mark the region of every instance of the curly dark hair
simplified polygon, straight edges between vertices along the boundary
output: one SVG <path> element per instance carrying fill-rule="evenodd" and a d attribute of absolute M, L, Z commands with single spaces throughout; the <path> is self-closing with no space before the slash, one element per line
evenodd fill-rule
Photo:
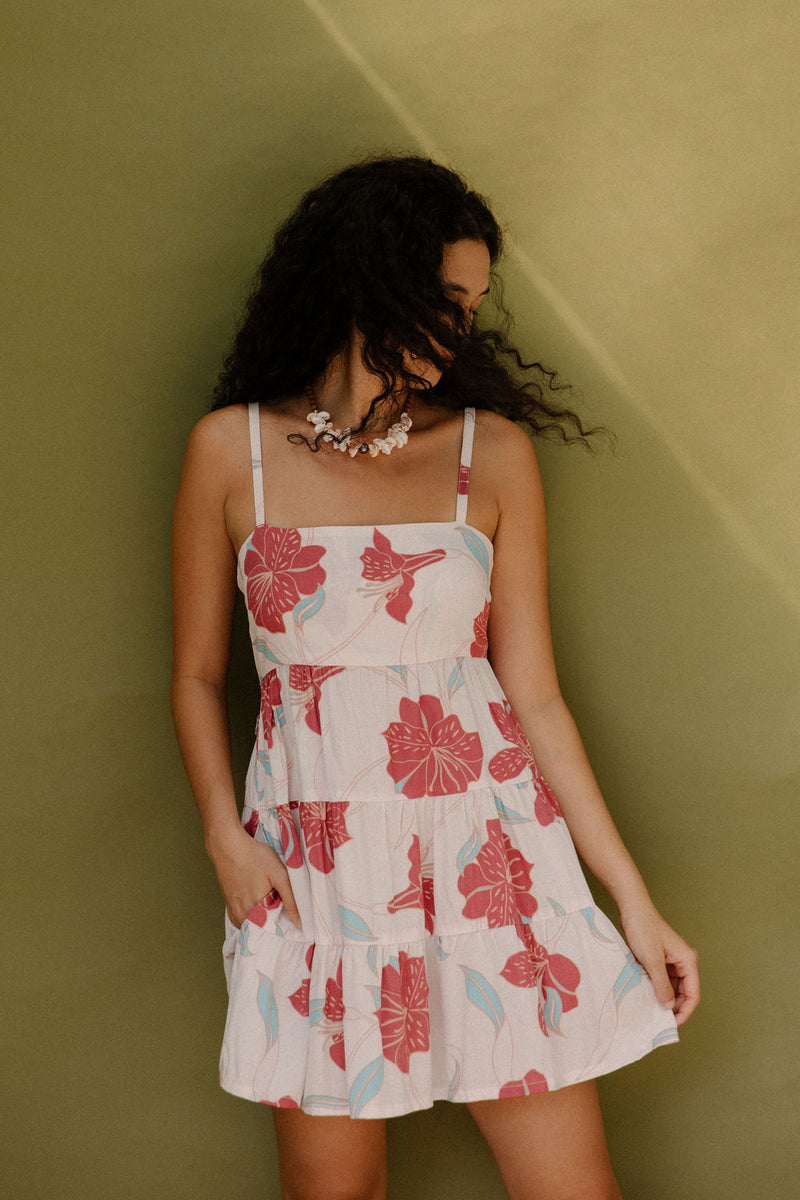
<path fill-rule="evenodd" d="M 506 335 L 512 321 L 502 302 L 502 286 L 495 269 L 502 252 L 502 232 L 485 199 L 470 188 L 456 172 L 423 156 L 371 155 L 325 178 L 303 196 L 293 213 L 281 224 L 256 276 L 238 332 L 213 393 L 212 409 L 253 401 L 269 404 L 300 394 L 322 374 L 334 356 L 349 345 L 355 326 L 363 336 L 364 364 L 382 380 L 383 388 L 355 431 L 360 433 L 379 404 L 393 405 L 406 388 L 429 389 L 434 402 L 455 410 L 471 405 L 493 410 L 528 427 L 533 434 L 553 434 L 566 443 L 584 443 L 605 427 L 585 428 L 579 416 L 544 394 L 570 389 L 557 381 L 557 373 L 538 362 L 525 363 Z M 503 321 L 499 329 L 475 326 L 440 276 L 444 247 L 462 239 L 483 241 L 489 251 L 494 304 Z M 434 386 L 406 367 L 400 347 L 443 372 Z M 321 434 L 312 440 L 297 432 L 288 437 L 318 450 Z"/>

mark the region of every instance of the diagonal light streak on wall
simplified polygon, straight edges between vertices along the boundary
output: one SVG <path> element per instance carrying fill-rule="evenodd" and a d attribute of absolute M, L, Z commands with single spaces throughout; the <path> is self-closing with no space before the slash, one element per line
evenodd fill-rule
<path fill-rule="evenodd" d="M 608 381 L 627 402 L 654 430 L 695 489 L 725 526 L 739 548 L 768 579 L 788 608 L 800 618 L 800 598 L 790 576 L 759 541 L 740 513 L 709 479 L 698 464 L 669 432 L 627 378 L 619 364 L 549 279 L 545 277 L 515 239 L 506 235 L 505 240 L 509 257 L 515 261 L 535 291 L 549 306 L 575 341 L 579 343 Z M 447 164 L 448 157 L 419 123 L 396 92 L 375 71 L 318 0 L 302 0 L 307 8 L 317 19 L 331 39 L 393 114 L 426 156 Z"/>

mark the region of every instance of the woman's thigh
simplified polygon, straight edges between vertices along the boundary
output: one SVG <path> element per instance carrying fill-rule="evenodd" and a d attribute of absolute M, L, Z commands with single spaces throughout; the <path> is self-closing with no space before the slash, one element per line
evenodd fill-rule
<path fill-rule="evenodd" d="M 591 1079 L 550 1092 L 467 1103 L 468 1108 L 494 1155 L 510 1200 L 621 1200 L 621 1193 L 611 1165 L 595 1080 Z"/>
<path fill-rule="evenodd" d="M 386 1143 L 386 1119 L 355 1119 L 348 1116 L 310 1115 L 298 1109 L 273 1107 L 272 1111 L 277 1140 L 282 1200 L 385 1200 L 387 1182 Z"/>

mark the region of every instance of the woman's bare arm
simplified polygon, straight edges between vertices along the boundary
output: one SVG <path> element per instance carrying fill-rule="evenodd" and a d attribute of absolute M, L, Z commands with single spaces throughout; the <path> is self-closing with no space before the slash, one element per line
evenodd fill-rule
<path fill-rule="evenodd" d="M 259 899 L 276 886 L 291 918 L 299 922 L 285 867 L 272 848 L 256 842 L 242 829 L 233 780 L 226 698 L 226 680 L 236 588 L 236 560 L 224 517 L 230 452 L 226 426 L 233 414 L 211 414 L 201 419 L 190 434 L 174 507 L 172 547 L 173 607 L 173 662 L 171 697 L 173 718 L 183 762 L 202 820 L 207 852 L 213 861 L 232 921 L 237 925 Z"/>
<path fill-rule="evenodd" d="M 685 1020 L 700 1000 L 695 951 L 667 925 L 655 909 L 644 882 L 611 817 L 587 757 L 577 727 L 560 692 L 553 654 L 548 607 L 546 519 L 542 486 L 533 448 L 524 430 L 495 416 L 489 427 L 503 465 L 500 502 L 501 513 L 494 541 L 492 596 L 488 629 L 490 662 L 531 745 L 537 766 L 556 794 L 574 844 L 583 861 L 614 898 L 629 945 L 650 974 L 661 1002 L 676 1002 L 676 1015 Z"/>

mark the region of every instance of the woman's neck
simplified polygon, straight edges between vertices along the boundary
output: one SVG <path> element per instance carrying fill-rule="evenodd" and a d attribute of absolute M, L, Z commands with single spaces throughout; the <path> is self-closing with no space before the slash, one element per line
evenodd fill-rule
<path fill-rule="evenodd" d="M 362 355 L 363 335 L 356 331 L 348 347 L 333 358 L 323 376 L 318 379 L 313 387 L 317 411 L 329 411 L 335 426 L 341 428 L 355 428 L 367 413 L 371 403 L 384 389 L 381 377 L 369 371 L 365 366 Z M 375 410 L 366 431 L 384 432 L 391 420 L 399 415 L 398 403 L 385 400 Z"/>

